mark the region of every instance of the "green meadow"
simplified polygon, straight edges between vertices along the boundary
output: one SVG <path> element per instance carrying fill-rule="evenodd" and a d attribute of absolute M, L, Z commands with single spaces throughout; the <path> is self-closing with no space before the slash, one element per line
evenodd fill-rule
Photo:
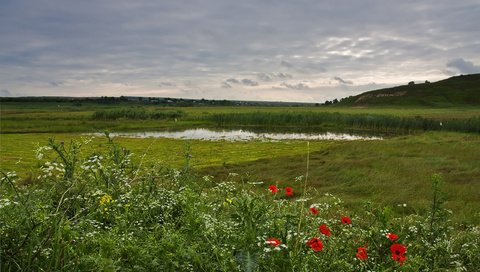
<path fill-rule="evenodd" d="M 77 105 L 72 102 L 2 102 L 1 109 L 1 120 L 0 127 L 2 134 L 9 133 L 21 133 L 96 132 L 107 130 L 114 131 L 159 130 L 177 128 L 202 127 L 214 127 L 219 123 L 212 117 L 216 115 L 245 114 L 259 113 L 268 114 L 290 113 L 295 114 L 331 114 L 385 116 L 410 119 L 421 118 L 438 121 L 451 120 L 476 120 L 480 114 L 480 108 L 472 106 L 441 108 L 406 107 L 381 107 L 373 108 L 351 107 L 317 107 L 313 106 L 307 107 L 272 107 L 260 106 L 226 107 L 222 106 L 214 107 L 174 107 L 150 105 L 141 103 L 120 103 L 116 104 L 84 103 Z M 151 115 L 177 112 L 181 115 L 176 118 L 157 119 L 147 118 L 142 119 L 132 118 L 100 118 L 101 113 L 116 112 L 123 110 L 146 113 Z M 326 127 L 337 126 L 338 124 L 327 123 Z"/>
<path fill-rule="evenodd" d="M 33 103 L 9 102 L 1 104 L 0 162 L 1 168 L 0 197 L 0 270 L 8 271 L 476 271 L 480 262 L 479 242 L 480 206 L 480 136 L 479 132 L 480 109 L 473 107 L 441 108 L 364 108 L 311 106 L 295 107 L 250 106 L 234 107 L 170 107 L 132 103 L 110 105 L 63 102 Z M 106 137 L 103 132 L 180 130 L 190 128 L 233 129 L 240 127 L 250 130 L 284 132 L 351 132 L 384 137 L 376 140 L 341 140 L 217 141 L 153 138 Z"/>
<path fill-rule="evenodd" d="M 185 163 L 185 153 L 190 155 L 189 163 L 199 172 L 223 178 L 230 173 L 242 173 L 259 180 L 271 183 L 286 182 L 305 174 L 307 152 L 310 152 L 310 186 L 320 194 L 330 192 L 341 196 L 352 206 L 366 200 L 393 205 L 407 203 L 409 213 L 421 212 L 428 208 L 429 185 L 427 181 L 432 173 L 443 174 L 449 194 L 447 206 L 455 210 L 454 217 L 463 222 L 479 224 L 480 194 L 477 189 L 480 172 L 480 145 L 478 133 L 468 133 L 425 130 L 413 126 L 408 130 L 382 126 L 381 122 L 424 120 L 435 124 L 473 120 L 474 132 L 479 130 L 480 109 L 473 107 L 431 108 L 414 107 L 408 108 L 391 107 L 369 108 L 335 107 L 223 107 L 167 107 L 134 103 L 104 105 L 96 103 L 77 105 L 69 102 L 45 103 L 3 102 L 1 111 L 0 158 L 2 169 L 18 171 L 22 177 L 36 178 L 40 164 L 35 157 L 35 149 L 46 144 L 49 138 L 64 142 L 92 137 L 85 133 L 109 131 L 151 131 L 169 129 L 175 130 L 198 127 L 220 128 L 239 127 L 302 131 L 306 127 L 322 130 L 344 130 L 370 131 L 371 127 L 354 127 L 354 123 L 339 125 L 334 123 L 340 117 L 357 118 L 353 122 L 379 117 L 373 132 L 387 135 L 383 140 L 369 141 L 310 141 L 307 149 L 307 142 L 298 140 L 233 142 L 229 141 L 209 141 L 156 138 L 117 138 L 117 142 L 134 153 L 134 159 L 143 166 L 160 165 L 171 167 L 182 167 Z M 105 148 L 104 137 L 96 135 L 82 152 L 88 154 Z"/>

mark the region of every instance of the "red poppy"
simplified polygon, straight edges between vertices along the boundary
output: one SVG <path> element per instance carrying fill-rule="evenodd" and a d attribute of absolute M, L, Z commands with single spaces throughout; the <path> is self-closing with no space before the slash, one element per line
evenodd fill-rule
<path fill-rule="evenodd" d="M 314 237 L 307 241 L 306 245 L 310 247 L 314 251 L 316 252 L 324 250 L 323 249 L 323 244 L 321 240 L 317 237 Z"/>
<path fill-rule="evenodd" d="M 293 194 L 293 188 L 289 187 L 287 187 L 286 186 L 285 191 L 286 196 L 290 197 L 293 196 L 294 192 Z"/>
<path fill-rule="evenodd" d="M 279 240 L 275 238 L 268 238 L 266 241 L 266 243 L 274 247 L 275 247 L 281 244 L 280 240 Z"/>
<path fill-rule="evenodd" d="M 387 232 L 386 237 L 392 241 L 394 241 L 398 239 L 399 237 L 399 236 L 393 233 L 388 233 Z"/>
<path fill-rule="evenodd" d="M 329 228 L 328 228 L 326 224 L 323 224 L 319 226 L 319 231 L 323 234 L 327 236 L 331 236 L 331 232 Z"/>
<path fill-rule="evenodd" d="M 401 266 L 406 259 L 407 261 L 407 257 L 405 255 L 407 249 L 405 245 L 399 244 L 392 244 L 390 248 L 393 260 L 399 262 Z"/>
<path fill-rule="evenodd" d="M 319 212 L 316 207 L 312 207 L 314 206 L 310 207 L 310 212 L 315 215 L 318 215 L 319 213 Z"/>
<path fill-rule="evenodd" d="M 270 185 L 269 188 L 269 190 L 273 193 L 277 193 L 278 191 L 278 187 L 274 185 Z"/>
<path fill-rule="evenodd" d="M 343 216 L 341 220 L 342 224 L 351 224 L 351 219 L 347 216 Z"/>
<path fill-rule="evenodd" d="M 361 260 L 366 260 L 368 258 L 367 249 L 363 247 L 358 247 L 356 255 L 357 258 Z"/>

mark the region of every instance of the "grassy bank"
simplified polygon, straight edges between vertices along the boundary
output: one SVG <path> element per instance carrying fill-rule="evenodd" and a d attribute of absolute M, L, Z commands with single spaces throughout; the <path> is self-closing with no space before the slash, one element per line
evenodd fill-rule
<path fill-rule="evenodd" d="M 106 140 L 105 149 L 85 154 L 81 152 L 88 143 L 81 141 L 67 142 L 53 141 L 41 149 L 41 178 L 27 186 L 14 173 L 2 173 L 0 184 L 2 195 L 0 202 L 0 232 L 2 239 L 0 246 L 0 263 L 2 271 L 117 271 L 311 271 L 436 271 L 447 270 L 476 271 L 480 263 L 478 244 L 480 240 L 479 228 L 459 226 L 449 221 L 449 213 L 443 207 L 445 201 L 442 175 L 429 175 L 425 182 L 430 185 L 429 196 L 430 209 L 421 215 L 394 216 L 392 207 L 363 202 L 360 209 L 352 210 L 343 206 L 341 199 L 331 195 L 317 195 L 309 186 L 313 178 L 305 172 L 306 177 L 281 183 L 259 182 L 248 175 L 232 174 L 225 178 L 195 175 L 188 166 L 178 170 L 161 167 L 139 168 L 131 153 L 114 142 Z M 308 188 L 302 192 L 297 188 Z"/>
<path fill-rule="evenodd" d="M 235 116 L 245 114 L 255 115 L 259 112 L 263 115 L 283 115 L 287 114 L 293 116 L 339 116 L 339 118 L 328 120 L 323 126 L 335 126 L 334 122 L 353 117 L 359 120 L 370 122 L 369 116 L 381 117 L 385 120 L 389 118 L 395 121 L 399 119 L 412 120 L 418 123 L 419 118 L 431 123 L 428 127 L 451 120 L 456 123 L 471 122 L 477 120 L 480 115 L 479 107 L 439 108 L 424 108 L 420 107 L 404 108 L 367 108 L 333 107 L 258 107 L 251 106 L 235 107 L 166 107 L 151 105 L 109 105 L 87 104 L 80 106 L 75 106 L 70 103 L 36 103 L 6 102 L 1 104 L 0 121 L 0 133 L 48 133 L 97 132 L 107 130 L 113 131 L 158 130 L 169 128 L 203 127 L 214 126 L 218 124 L 212 116 L 220 115 Z M 235 118 L 228 121 L 228 125 L 239 123 Z M 342 126 L 351 126 L 351 124 L 343 122 Z"/>
<path fill-rule="evenodd" d="M 346 114 L 323 112 L 293 112 L 275 113 L 254 112 L 250 113 L 213 114 L 209 119 L 218 126 L 244 125 L 249 125 L 269 127 L 294 126 L 301 124 L 302 127 L 311 128 L 350 129 L 363 129 L 373 131 L 411 132 L 415 131 L 440 130 L 465 132 L 480 133 L 480 117 L 475 117 L 464 119 L 450 119 L 438 120 L 419 117 L 411 118 L 386 115 L 362 114 Z"/>
<path fill-rule="evenodd" d="M 398 208 L 398 212 L 421 213 L 428 209 L 429 173 L 440 173 L 444 176 L 447 195 L 447 205 L 454 213 L 454 217 L 460 221 L 480 224 L 480 197 L 478 179 L 480 175 L 480 163 L 478 156 L 480 149 L 480 137 L 476 135 L 431 132 L 415 136 L 402 136 L 381 141 L 363 141 L 337 142 L 319 151 L 313 151 L 310 156 L 310 184 L 319 194 L 330 193 L 341 196 L 351 208 L 357 207 L 365 200 L 396 206 L 404 203 L 408 204 L 408 209 Z M 231 172 L 247 173 L 256 179 L 269 182 L 287 183 L 305 171 L 298 172 L 305 168 L 306 155 L 296 156 L 273 157 L 252 162 L 201 169 L 202 173 L 225 178 Z"/>
<path fill-rule="evenodd" d="M 268 158 L 305 154 L 307 145 L 302 141 L 290 141 L 268 142 L 260 141 L 240 142 L 218 141 L 205 141 L 193 140 L 189 141 L 161 138 L 117 138 L 116 141 L 136 154 L 135 159 L 145 165 L 158 164 L 170 167 L 180 167 L 184 164 L 185 153 L 189 153 L 191 157 L 190 161 L 193 167 L 200 168 L 211 166 L 217 166 L 228 165 Z M 82 138 L 88 138 L 92 136 L 80 136 L 76 134 L 0 134 L 0 163 L 4 170 L 20 172 L 22 177 L 29 173 L 35 173 L 38 169 L 35 151 L 41 145 L 47 142 L 49 138 L 53 137 L 58 141 L 70 142 Z M 105 149 L 104 137 L 96 136 L 82 152 L 86 154 Z M 334 142 L 311 142 L 310 147 L 312 151 L 321 150 Z"/>
<path fill-rule="evenodd" d="M 480 136 L 471 134 L 436 132 L 403 136 L 376 141 L 319 142 L 315 141 L 310 142 L 310 186 L 320 194 L 333 193 L 342 197 L 349 207 L 353 209 L 366 200 L 395 206 L 407 202 L 408 209 L 399 208 L 398 212 L 421 213 L 428 208 L 429 187 L 428 180 L 431 173 L 440 173 L 444 176 L 445 184 L 448 193 L 446 206 L 454 212 L 455 221 L 480 224 L 480 198 L 477 181 L 480 174 L 480 163 L 478 159 L 480 152 Z M 260 142 L 232 142 L 186 141 L 170 139 L 147 139 L 119 138 L 115 140 L 135 153 L 135 159 L 145 167 L 153 165 L 162 165 L 170 167 L 182 167 L 188 154 L 190 165 L 205 175 L 209 175 L 223 179 L 231 173 L 247 174 L 253 180 L 283 184 L 305 174 L 307 143 L 302 141 Z M 1 146 L 0 159 L 3 169 L 19 171 L 21 177 L 25 178 L 31 172 L 33 177 L 37 176 L 39 166 L 35 157 L 34 149 L 40 144 L 45 143 L 50 135 L 38 134 L 9 135 L 0 135 Z M 96 137 L 84 150 L 84 156 L 106 148 L 103 137 Z M 68 142 L 73 139 L 80 139 L 76 134 L 57 134 L 55 140 Z"/>

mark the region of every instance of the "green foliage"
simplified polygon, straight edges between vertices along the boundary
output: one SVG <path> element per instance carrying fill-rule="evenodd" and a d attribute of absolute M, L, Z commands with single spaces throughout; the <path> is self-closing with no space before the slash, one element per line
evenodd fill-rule
<path fill-rule="evenodd" d="M 97 120 L 111 120 L 124 119 L 145 120 L 152 119 L 154 120 L 171 119 L 179 118 L 185 115 L 183 112 L 178 110 L 176 111 L 148 111 L 143 109 L 119 108 L 121 109 L 105 110 L 98 110 L 93 113 L 92 119 Z"/>
<path fill-rule="evenodd" d="M 300 198 L 283 196 L 282 189 L 275 194 L 267 190 L 268 184 L 253 181 L 248 177 L 231 174 L 228 179 L 215 181 L 213 177 L 197 177 L 191 168 L 187 171 L 156 167 L 140 170 L 125 159 L 130 153 L 124 151 L 107 137 L 108 151 L 94 153 L 98 161 L 92 162 L 92 157 L 68 146 L 55 150 L 53 139 L 41 152 L 48 165 L 53 165 L 61 152 L 75 152 L 75 155 L 61 153 L 67 158 L 77 158 L 71 178 L 64 178 L 65 164 L 43 170 L 39 180 L 29 185 L 21 185 L 15 173 L 2 173 L 0 188 L 0 263 L 2 271 L 249 271 L 436 271 L 444 270 L 476 271 L 480 263 L 479 255 L 480 229 L 476 226 L 461 227 L 452 225 L 442 207 L 441 177 L 434 175 L 432 181 L 434 186 L 431 212 L 423 217 L 418 215 L 396 217 L 390 208 L 382 208 L 367 202 L 365 208 L 354 213 L 345 208 L 340 199 L 329 194 L 320 197 L 305 191 Z M 390 248 L 395 243 L 408 247 L 403 264 L 393 260 Z M 315 251 L 305 243 L 313 237 L 318 237 L 323 243 L 323 248 Z M 361 261 L 356 254 L 359 247 L 366 247 L 368 257 Z M 332 231 L 330 237 L 320 232 L 318 227 L 325 223 Z M 111 178 L 92 174 L 102 171 L 115 174 L 115 183 Z M 340 222 L 345 214 L 351 217 L 351 224 Z M 392 241 L 386 237 L 390 233 L 398 234 L 398 239 Z M 308 206 L 318 209 L 318 216 L 310 213 Z M 268 242 L 273 237 L 281 243 L 277 245 Z M 71 142 L 72 146 L 86 145 L 89 141 L 81 143 Z M 140 171 L 125 171 L 133 168 Z"/>
<path fill-rule="evenodd" d="M 462 75 L 432 83 L 427 81 L 421 84 L 417 84 L 412 81 L 406 85 L 366 92 L 358 95 L 349 97 L 341 100 L 339 106 L 367 106 L 371 107 L 386 106 L 412 106 L 435 107 L 449 107 L 461 105 L 480 105 L 480 74 L 473 74 L 469 75 Z"/>
<path fill-rule="evenodd" d="M 419 116 L 414 118 L 397 117 L 390 115 L 360 114 L 350 114 L 323 112 L 283 112 L 279 113 L 259 112 L 251 113 L 236 113 L 214 114 L 209 116 L 209 120 L 215 123 L 219 126 L 238 125 L 262 126 L 267 127 L 290 126 L 296 127 L 300 124 L 304 128 L 312 128 L 363 129 L 375 131 L 408 132 L 423 130 L 441 130 L 480 133 L 480 117 L 474 117 L 466 119 L 452 119 L 438 120 L 423 118 Z"/>

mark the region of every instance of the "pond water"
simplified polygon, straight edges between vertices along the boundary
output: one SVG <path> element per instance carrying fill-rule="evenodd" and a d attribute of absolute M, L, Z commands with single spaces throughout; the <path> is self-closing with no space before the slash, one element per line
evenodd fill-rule
<path fill-rule="evenodd" d="M 269 141 L 292 140 L 381 140 L 381 137 L 373 136 L 363 136 L 346 133 L 323 132 L 319 133 L 303 133 L 285 132 L 281 133 L 263 132 L 255 132 L 241 129 L 233 130 L 214 130 L 203 128 L 197 128 L 195 129 L 189 129 L 181 131 L 165 131 L 143 132 L 128 132 L 110 133 L 111 136 L 141 138 L 167 138 L 191 140 L 203 140 L 218 141 L 222 140 L 231 141 L 247 141 L 256 140 Z"/>

